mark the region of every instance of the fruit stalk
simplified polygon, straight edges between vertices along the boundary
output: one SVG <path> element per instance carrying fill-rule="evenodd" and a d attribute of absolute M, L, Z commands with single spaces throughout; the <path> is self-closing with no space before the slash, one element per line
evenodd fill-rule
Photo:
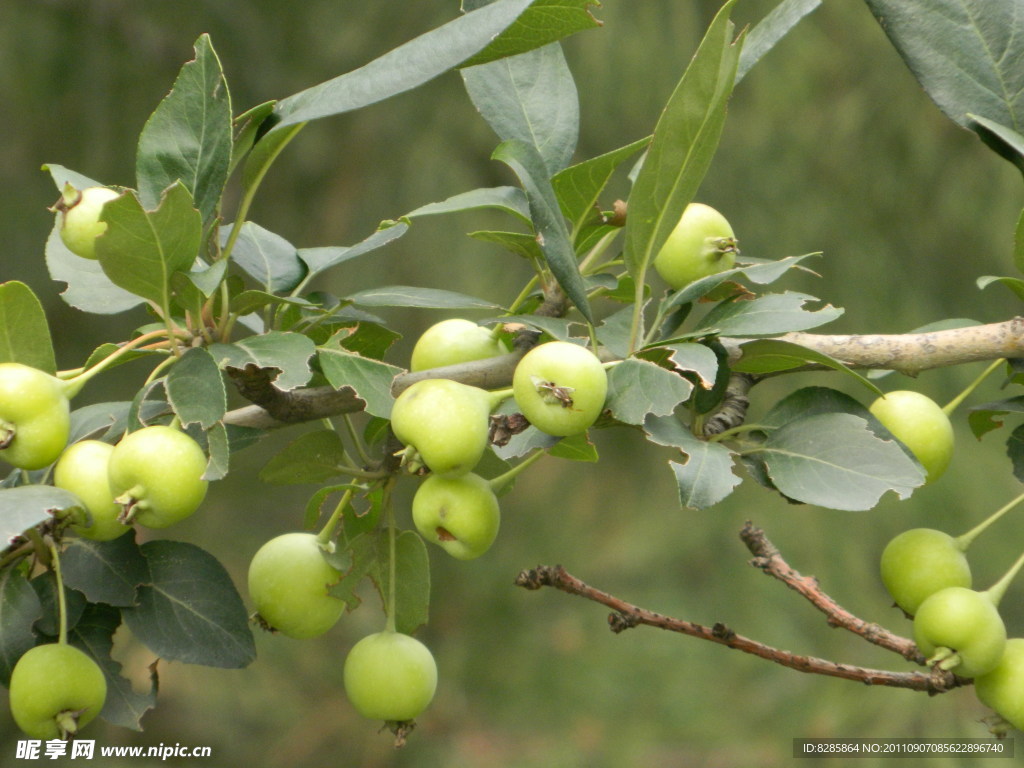
<path fill-rule="evenodd" d="M 972 543 L 974 539 L 1006 513 L 1024 500 L 1024 493 L 1018 496 L 999 509 L 986 519 L 965 533 L 955 538 L 956 545 L 963 551 L 966 551 Z"/>

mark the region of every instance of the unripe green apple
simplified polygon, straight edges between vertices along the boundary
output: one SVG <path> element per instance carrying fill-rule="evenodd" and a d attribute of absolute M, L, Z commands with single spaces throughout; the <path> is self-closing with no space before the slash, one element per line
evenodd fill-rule
<path fill-rule="evenodd" d="M 131 528 L 119 519 L 122 508 L 115 500 L 109 481 L 109 461 L 114 449 L 113 445 L 97 440 L 82 440 L 71 445 L 63 453 L 54 468 L 53 479 L 54 485 L 69 491 L 77 496 L 85 506 L 92 521 L 85 523 L 74 523 L 71 527 L 84 538 L 99 541 L 113 540 Z"/>
<path fill-rule="evenodd" d="M 40 370 L 20 363 L 0 363 L 0 459 L 20 469 L 32 470 L 44 468 L 56 461 L 67 444 L 70 431 L 70 410 L 65 382 Z"/>
<path fill-rule="evenodd" d="M 986 674 L 994 669 L 1002 658 L 1006 643 L 1006 628 L 996 606 L 989 594 L 960 587 L 948 587 L 931 595 L 920 604 L 914 619 L 914 639 L 920 650 L 929 660 L 964 677 L 974 677 Z"/>
<path fill-rule="evenodd" d="M 926 483 L 932 483 L 943 474 L 951 459 L 954 446 L 954 432 L 948 417 L 932 399 L 916 391 L 900 390 L 890 392 L 874 401 L 869 410 L 895 437 L 911 451 L 927 472 Z"/>
<path fill-rule="evenodd" d="M 881 576 L 886 588 L 898 606 L 909 615 L 913 616 L 926 598 L 944 588 L 955 586 L 968 588 L 972 586 L 971 572 L 965 553 L 955 538 L 941 531 L 925 528 L 917 528 L 905 531 L 892 539 L 883 551 L 880 564 Z"/>
<path fill-rule="evenodd" d="M 107 687 L 103 672 L 92 658 L 76 647 L 64 644 L 52 643 L 33 647 L 18 660 L 11 675 L 9 690 L 11 712 L 18 726 L 30 737 L 43 740 L 62 739 L 77 732 L 99 714 L 105 702 Z"/>
<path fill-rule="evenodd" d="M 556 436 L 569 436 L 584 432 L 594 423 L 602 411 L 607 394 L 607 375 L 599 359 L 586 348 L 569 342 L 553 341 L 534 347 L 519 361 L 513 376 L 513 394 L 518 407 L 527 420 L 545 433 Z"/>
<path fill-rule="evenodd" d="M 204 452 L 193 439 L 183 432 L 168 426 L 154 425 L 127 434 L 114 448 L 109 461 L 109 481 L 116 500 L 123 508 L 124 516 L 150 528 L 165 528 L 193 514 L 204 499 L 208 483 L 203 477 L 207 462 Z"/>
<path fill-rule="evenodd" d="M 107 187 L 89 187 L 80 191 L 74 189 L 68 185 L 57 207 L 61 212 L 60 236 L 67 248 L 75 254 L 84 258 L 95 259 L 95 240 L 107 230 L 107 224 L 99 220 L 105 203 L 119 197 L 119 193 Z"/>
<path fill-rule="evenodd" d="M 479 557 L 493 544 L 498 532 L 500 521 L 499 503 L 488 481 L 473 472 L 452 479 L 432 474 L 422 482 L 413 499 L 412 510 L 414 524 L 424 538 L 440 546 L 457 559 L 467 560 Z"/>
<path fill-rule="evenodd" d="M 329 594 L 328 588 L 341 580 L 343 574 L 328 562 L 315 533 L 294 532 L 281 535 L 265 543 L 253 557 L 248 570 L 248 590 L 260 618 L 272 629 L 294 638 L 311 638 L 324 634 L 337 623 L 345 609 L 345 602 Z"/>
<path fill-rule="evenodd" d="M 467 473 L 477 465 L 488 445 L 492 396 L 484 390 L 447 379 L 426 379 L 415 383 L 401 393 L 394 403 L 391 415 L 392 429 L 400 441 L 416 450 L 427 467 L 436 474 L 455 476 Z"/>
<path fill-rule="evenodd" d="M 738 250 L 733 228 L 722 214 L 710 206 L 700 203 L 690 203 L 654 260 L 655 270 L 672 288 L 679 289 L 698 279 L 733 268 Z"/>
<path fill-rule="evenodd" d="M 491 330 L 465 319 L 453 318 L 436 323 L 425 331 L 417 341 L 411 355 L 410 371 L 418 371 L 484 359 L 507 353 L 508 349 L 501 340 L 495 337 Z"/>
<path fill-rule="evenodd" d="M 432 654 L 425 645 L 411 636 L 391 631 L 384 631 L 362 638 L 350 651 L 345 661 L 343 671 L 344 685 L 348 698 L 359 713 L 369 719 L 397 722 L 411 721 L 423 712 L 432 700 L 437 685 L 437 668 Z"/>
<path fill-rule="evenodd" d="M 1002 657 L 998 665 L 988 673 L 976 677 L 974 681 L 975 692 L 979 700 L 998 714 L 1016 728 L 1024 731 L 1024 638 L 1013 638 L 1008 640 Z"/>

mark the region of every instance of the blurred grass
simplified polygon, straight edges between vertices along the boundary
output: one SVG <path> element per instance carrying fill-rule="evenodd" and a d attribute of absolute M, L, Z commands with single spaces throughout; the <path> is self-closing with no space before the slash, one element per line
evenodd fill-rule
<path fill-rule="evenodd" d="M 773 766 L 790 764 L 792 737 L 984 736 L 983 710 L 968 689 L 933 698 L 799 674 L 705 643 L 643 627 L 613 636 L 601 608 L 548 590 L 529 594 L 510 585 L 519 569 L 557 561 L 591 584 L 644 607 L 704 623 L 723 621 L 738 632 L 802 653 L 899 670 L 907 665 L 826 624 L 809 605 L 753 569 L 736 534 L 747 518 L 764 527 L 798 570 L 818 576 L 824 588 L 855 613 L 907 633 L 910 626 L 892 610 L 876 575 L 877 556 L 890 536 L 915 524 L 962 531 L 1017 493 L 998 432 L 976 442 L 959 419 L 957 453 L 945 478 L 901 503 L 890 496 L 873 512 L 852 514 L 792 506 L 747 482 L 725 503 L 701 513 L 679 510 L 667 454 L 622 431 L 598 433 L 599 466 L 548 461 L 526 473 L 503 503 L 503 530 L 497 546 L 483 559 L 463 564 L 435 556 L 432 621 L 422 634 L 442 670 L 438 696 L 404 751 L 350 711 L 341 689 L 340 668 L 347 647 L 382 621 L 374 594 L 325 638 L 305 643 L 260 636 L 258 661 L 243 673 L 163 664 L 159 705 L 139 734 L 97 724 L 86 735 L 102 744 L 210 744 L 215 765 L 621 767 L 658 765 Z M 1012 232 L 1022 195 L 1013 168 L 942 116 L 908 73 L 863 5 L 828 2 L 748 75 L 735 93 L 720 151 L 700 195 L 727 213 L 749 255 L 772 258 L 820 250 L 819 278 L 794 276 L 784 284 L 847 309 L 833 332 L 897 332 L 950 316 L 996 321 L 1020 311 L 1008 291 L 975 289 L 977 275 L 1011 273 Z M 39 165 L 55 161 L 109 183 L 132 184 L 134 139 L 201 33 L 209 31 L 229 76 L 236 112 L 347 71 L 453 16 L 457 3 L 362 3 L 217 0 L 137 3 L 130 0 L 10 0 L 0 6 L 0 94 L 7 114 L 0 163 L 0 280 L 25 279 L 47 304 L 62 366 L 75 366 L 93 347 L 144 321 L 141 315 L 88 318 L 62 304 L 41 260 L 56 191 Z M 309 126 L 269 175 L 252 217 L 302 247 L 357 242 L 382 220 L 473 187 L 513 182 L 489 156 L 495 141 L 451 75 L 381 105 Z M 647 0 L 643 3 L 608 2 L 597 13 L 606 26 L 565 43 L 580 91 L 583 119 L 579 158 L 593 156 L 648 134 L 718 3 Z M 320 287 L 340 292 L 385 282 L 443 287 L 506 301 L 520 287 L 526 267 L 463 235 L 482 220 L 466 216 L 424 222 L 378 257 L 349 264 Z M 246 562 L 263 540 L 299 525 L 305 498 L 296 488 L 265 488 L 250 481 L 275 446 L 265 444 L 237 457 L 235 476 L 212 487 L 205 510 L 172 533 L 221 557 L 243 590 Z M 971 552 L 979 585 L 993 582 L 1022 548 L 1007 520 Z M 944 403 L 981 370 L 971 367 L 882 380 L 884 388 L 915 387 Z M 798 385 L 838 386 L 867 402 L 871 395 L 830 374 L 774 380 L 755 389 L 753 416 Z M 441 314 L 424 311 L 387 314 L 405 334 L 392 359 L 401 365 L 415 336 Z M 139 382 L 128 366 L 86 389 L 83 400 L 130 396 Z M 125 637 L 118 640 L 125 666 L 141 678 L 150 655 Z M 1019 585 L 1004 605 L 1011 633 L 1024 631 Z M 750 0 L 735 9 L 739 23 L 757 21 L 774 3 Z M 13 755 L 13 724 L 0 716 L 0 750 Z M 1002 395 L 991 382 L 975 396 L 979 402 Z"/>

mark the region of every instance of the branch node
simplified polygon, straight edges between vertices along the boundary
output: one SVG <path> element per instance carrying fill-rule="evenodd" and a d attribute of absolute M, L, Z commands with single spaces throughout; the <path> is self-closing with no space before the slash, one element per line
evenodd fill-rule
<path fill-rule="evenodd" d="M 621 612 L 611 612 L 608 617 L 608 622 L 610 630 L 614 633 L 618 634 L 628 629 L 634 628 L 641 623 L 639 617 L 634 614 L 630 614 Z"/>

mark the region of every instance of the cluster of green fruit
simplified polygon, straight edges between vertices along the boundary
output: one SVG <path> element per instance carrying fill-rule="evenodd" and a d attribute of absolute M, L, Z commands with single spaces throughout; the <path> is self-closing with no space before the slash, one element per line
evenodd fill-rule
<path fill-rule="evenodd" d="M 932 528 L 913 528 L 894 537 L 883 550 L 880 562 L 881 579 L 896 605 L 913 621 L 913 638 L 930 665 L 972 679 L 979 700 L 1016 728 L 1024 728 L 1024 638 L 1007 639 L 1007 630 L 998 608 L 1006 589 L 1024 563 L 1023 555 L 1000 580 L 984 591 L 972 590 L 973 580 L 966 552 L 979 534 L 1024 499 L 1024 495 L 1007 504 L 972 529 L 957 537 Z M 911 391 L 898 391 L 877 400 L 869 410 L 912 452 L 926 471 L 926 482 L 933 482 L 945 471 L 953 451 L 953 432 L 946 411 L 925 395 Z"/>
<path fill-rule="evenodd" d="M 551 341 L 531 349 L 517 364 L 511 388 L 492 392 L 445 378 L 427 378 L 414 383 L 397 397 L 390 416 L 394 436 L 406 446 L 400 456 L 408 472 L 424 476 L 412 500 L 412 519 L 420 535 L 459 560 L 481 557 L 495 541 L 501 520 L 497 492 L 531 461 L 527 460 L 500 477 L 487 480 L 474 472 L 490 444 L 491 411 L 511 395 L 520 411 L 537 428 L 556 437 L 584 433 L 600 416 L 607 393 L 607 375 L 600 360 L 585 348 L 569 342 Z M 286 533 L 265 543 L 251 559 L 247 585 L 259 620 L 265 627 L 297 639 L 322 635 L 339 621 L 346 604 L 329 592 L 343 577 L 343 571 L 332 562 L 333 544 L 328 527 L 320 533 Z M 430 650 L 417 639 L 389 627 L 359 640 L 350 650 L 344 664 L 344 686 L 351 703 L 362 716 L 399 725 L 412 720 L 424 711 L 433 697 L 437 681 L 437 668 Z M 498 333 L 466 320 L 453 318 L 432 326 L 419 339 L 412 353 L 411 370 L 422 371 L 493 357 L 508 352 Z"/>
<path fill-rule="evenodd" d="M 152 528 L 164 528 L 194 513 L 205 496 L 207 483 L 203 478 L 207 459 L 198 444 L 183 432 L 168 426 L 147 426 L 126 435 L 115 445 L 87 438 L 70 444 L 70 401 L 80 386 L 74 379 L 66 381 L 21 363 L 4 363 L 0 365 L 0 459 L 25 472 L 52 467 L 52 484 L 74 494 L 82 504 L 72 509 L 66 521 L 77 534 L 96 541 L 112 540 L 126 532 L 133 522 Z M 58 642 L 35 646 L 20 657 L 13 670 L 10 685 L 10 708 L 17 723 L 28 735 L 45 740 L 74 733 L 100 713 L 106 696 L 106 682 L 102 670 L 89 655 L 70 645 L 62 635 Z"/>

